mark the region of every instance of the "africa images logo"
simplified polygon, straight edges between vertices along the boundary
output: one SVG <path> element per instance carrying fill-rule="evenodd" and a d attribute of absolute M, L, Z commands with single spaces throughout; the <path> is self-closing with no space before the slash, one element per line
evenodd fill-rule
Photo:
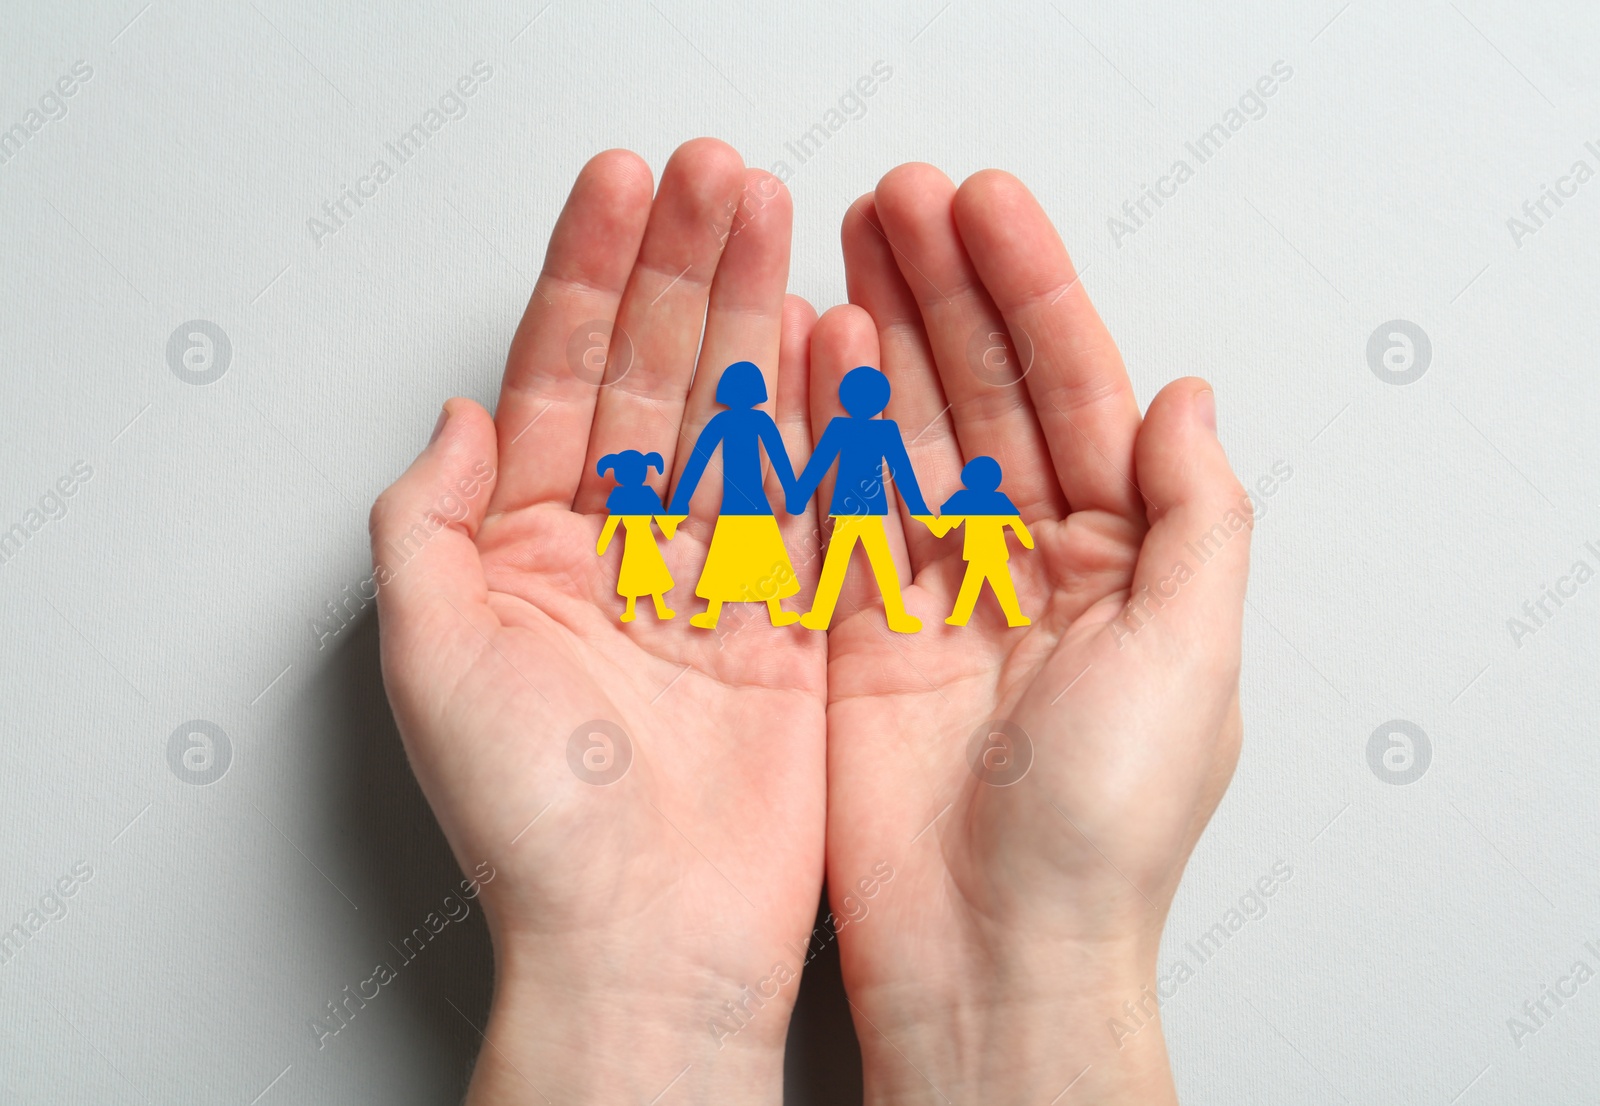
<path fill-rule="evenodd" d="M 0 522 L 0 565 L 7 564 L 19 555 L 24 547 L 49 523 L 64 518 L 69 510 L 68 501 L 95 475 L 92 468 L 84 459 L 73 462 L 68 470 L 41 494 L 34 505 L 25 510 L 17 521 L 8 525 Z"/>
<path fill-rule="evenodd" d="M 449 123 L 462 118 L 468 113 L 468 101 L 494 76 L 494 70 L 488 61 L 479 60 L 438 97 L 435 105 L 427 108 L 413 125 L 383 145 L 383 154 L 376 158 L 366 173 L 357 178 L 354 186 L 341 184 L 335 195 L 320 206 L 319 214 L 306 219 L 306 229 L 317 246 L 348 224 L 367 201 L 376 197 L 381 187 L 395 178 L 397 170 L 418 155 L 425 145 Z"/>
<path fill-rule="evenodd" d="M 1141 182 L 1139 193 L 1123 203 L 1119 211 L 1107 218 L 1107 226 L 1117 247 L 1147 224 L 1166 201 L 1176 196 L 1181 187 L 1196 177 L 1198 168 L 1213 160 L 1231 138 L 1245 129 L 1249 123 L 1263 119 L 1268 113 L 1267 100 L 1276 95 L 1283 85 L 1294 77 L 1294 68 L 1281 58 L 1238 97 L 1234 105 L 1225 110 L 1218 120 L 1184 145 L 1186 155 L 1175 159 L 1166 173 L 1157 177 L 1154 186 Z"/>
<path fill-rule="evenodd" d="M 94 70 L 86 61 L 78 60 L 70 71 L 59 78 L 38 99 L 35 106 L 24 113 L 23 117 L 0 131 L 0 165 L 6 164 L 15 158 L 28 143 L 48 125 L 66 118 L 69 110 L 67 101 L 77 93 L 94 75 Z"/>

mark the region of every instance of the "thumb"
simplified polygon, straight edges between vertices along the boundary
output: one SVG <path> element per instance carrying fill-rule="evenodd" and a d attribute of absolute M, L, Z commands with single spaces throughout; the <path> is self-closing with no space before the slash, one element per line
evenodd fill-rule
<path fill-rule="evenodd" d="M 1150 525 L 1136 567 L 1128 605 L 1110 627 L 1122 647 L 1149 640 L 1154 629 L 1154 644 L 1210 669 L 1237 670 L 1253 513 L 1251 501 L 1233 472 L 1216 432 L 1215 398 L 1209 384 L 1195 377 L 1170 382 L 1152 401 L 1135 442 L 1136 473 Z"/>
<path fill-rule="evenodd" d="M 446 402 L 429 444 L 407 469 L 374 503 L 369 520 L 381 632 L 390 642 L 453 636 L 470 628 L 461 624 L 464 615 L 478 632 L 485 632 L 492 619 L 485 605 L 487 590 L 474 536 L 486 513 L 496 480 L 497 443 L 492 418 L 479 404 L 457 397 Z"/>

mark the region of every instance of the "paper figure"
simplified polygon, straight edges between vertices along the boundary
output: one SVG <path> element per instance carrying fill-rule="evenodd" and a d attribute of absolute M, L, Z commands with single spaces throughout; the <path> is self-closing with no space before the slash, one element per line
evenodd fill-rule
<path fill-rule="evenodd" d="M 664 621 L 675 617 L 675 612 L 665 606 L 664 596 L 675 584 L 657 544 L 652 525 L 652 518 L 670 540 L 676 523 L 666 518 L 658 493 L 645 483 L 648 469 L 664 472 L 664 461 L 660 453 L 643 454 L 633 449 L 603 456 L 596 467 L 601 476 L 613 470 L 618 483 L 608 497 L 606 506 L 610 513 L 597 542 L 596 552 L 603 557 L 620 523 L 624 529 L 623 554 L 617 582 L 617 593 L 625 599 L 625 609 L 619 620 L 626 623 L 636 619 L 635 605 L 639 596 L 650 595 L 657 618 Z"/>
<path fill-rule="evenodd" d="M 970 460 L 961 471 L 963 487 L 942 506 L 939 517 L 929 525 L 935 535 L 941 537 L 957 526 L 965 526 L 963 557 L 968 566 L 947 625 L 964 626 L 970 620 L 983 583 L 988 582 L 1007 619 L 1008 627 L 1030 626 L 1031 620 L 1022 614 L 1008 566 L 1009 554 L 1004 530 L 1010 526 L 1026 549 L 1034 549 L 1034 540 L 1008 496 L 998 490 L 1002 477 L 1001 467 L 993 458 L 982 456 Z"/>
<path fill-rule="evenodd" d="M 832 418 L 786 500 L 790 514 L 801 514 L 827 471 L 838 461 L 836 484 L 829 511 L 834 524 L 812 609 L 800 619 L 802 626 L 825 631 L 830 624 L 855 543 L 861 542 L 882 597 L 889 629 L 909 634 L 921 630 L 921 622 L 906 611 L 884 524 L 888 509 L 885 488 L 885 466 L 913 516 L 930 525 L 931 518 L 913 473 L 898 426 L 893 420 L 873 418 L 887 407 L 891 386 L 886 376 L 875 368 L 863 365 L 848 372 L 841 381 L 838 395 L 847 415 Z"/>
<path fill-rule="evenodd" d="M 780 600 L 798 593 L 798 581 L 763 486 L 761 456 L 763 445 L 784 490 L 794 483 L 792 464 L 773 418 L 755 406 L 769 398 L 764 379 L 756 364 L 744 360 L 728 366 L 719 378 L 715 399 L 728 409 L 714 414 L 698 436 L 672 498 L 670 513 L 676 517 L 686 516 L 693 495 L 714 452 L 721 445 L 723 489 L 720 510 L 695 595 L 707 600 L 707 610 L 690 618 L 693 627 L 715 629 L 725 602 L 765 602 L 772 625 L 782 627 L 800 620 L 799 613 L 783 610 Z"/>

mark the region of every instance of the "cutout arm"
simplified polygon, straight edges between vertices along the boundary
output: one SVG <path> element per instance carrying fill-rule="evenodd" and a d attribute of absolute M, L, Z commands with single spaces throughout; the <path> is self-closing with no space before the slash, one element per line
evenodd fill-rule
<path fill-rule="evenodd" d="M 786 501 L 796 486 L 796 480 L 791 460 L 776 423 L 768 419 L 761 419 L 758 432 L 777 476 Z"/>
<path fill-rule="evenodd" d="M 696 440 L 684 470 L 673 493 L 667 514 L 675 515 L 687 515 L 692 497 L 715 449 L 720 444 L 722 428 L 720 414 L 713 417 L 702 430 Z"/>
<path fill-rule="evenodd" d="M 789 514 L 802 514 L 818 487 L 822 478 L 838 457 L 840 435 L 837 429 L 841 420 L 836 417 L 828 426 L 819 440 L 814 451 L 786 496 Z"/>
<path fill-rule="evenodd" d="M 885 447 L 885 457 L 891 477 L 903 502 L 907 505 L 908 513 L 915 517 L 926 517 L 932 514 L 924 501 L 900 433 L 897 426 L 892 435 L 888 435 Z"/>
<path fill-rule="evenodd" d="M 1007 520 L 1006 524 L 1014 530 L 1024 548 L 1030 550 L 1034 548 L 1035 543 L 1032 535 L 1019 516 L 1013 516 Z"/>

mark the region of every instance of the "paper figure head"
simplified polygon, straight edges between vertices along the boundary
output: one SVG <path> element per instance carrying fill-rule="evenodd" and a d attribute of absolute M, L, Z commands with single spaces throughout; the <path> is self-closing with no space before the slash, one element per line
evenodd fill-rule
<path fill-rule="evenodd" d="M 839 388 L 840 402 L 851 417 L 871 418 L 886 408 L 890 394 L 890 384 L 887 377 L 877 369 L 869 366 L 860 366 L 849 371 L 842 379 Z"/>
<path fill-rule="evenodd" d="M 961 480 L 965 488 L 980 492 L 992 492 L 998 489 L 1002 479 L 1001 467 L 996 460 L 987 456 L 978 456 L 969 461 L 962 469 Z"/>
<path fill-rule="evenodd" d="M 597 474 L 604 475 L 609 471 L 613 471 L 619 485 L 623 487 L 636 487 L 644 484 L 649 469 L 664 473 L 664 460 L 659 452 L 641 453 L 636 450 L 625 450 L 602 457 L 597 464 Z"/>
<path fill-rule="evenodd" d="M 730 364 L 723 372 L 718 382 L 715 397 L 717 402 L 730 408 L 750 408 L 767 400 L 768 394 L 764 378 L 758 366 L 748 360 Z"/>

